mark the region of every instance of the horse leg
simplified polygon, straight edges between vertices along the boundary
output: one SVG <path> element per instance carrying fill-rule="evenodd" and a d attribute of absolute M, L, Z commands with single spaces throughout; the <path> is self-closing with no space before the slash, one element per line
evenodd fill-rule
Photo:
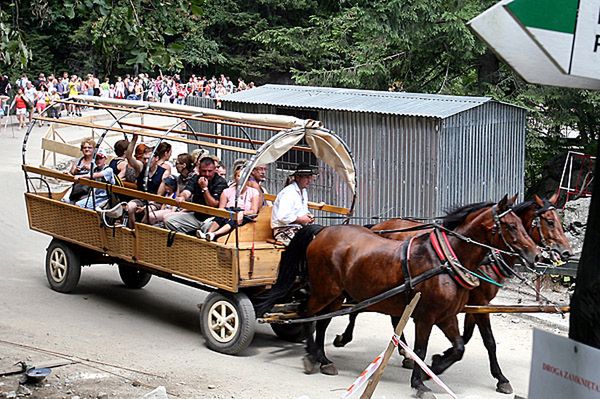
<path fill-rule="evenodd" d="M 468 314 L 465 314 L 464 322 L 463 337 L 463 341 L 465 345 L 469 342 L 473 335 L 476 322 L 474 315 L 472 314 L 466 313 Z"/>
<path fill-rule="evenodd" d="M 487 350 L 490 364 L 490 369 L 492 376 L 498 380 L 496 390 L 498 392 L 506 394 L 512 394 L 513 389 L 508 379 L 503 375 L 498 362 L 496 354 L 496 345 L 491 326 L 489 314 L 479 314 L 477 315 L 473 315 L 481 334 L 485 346 Z"/>
<path fill-rule="evenodd" d="M 429 320 L 418 320 L 416 324 L 415 348 L 414 351 L 417 356 L 422 359 L 425 359 L 429 339 L 433 325 L 433 323 Z M 423 399 L 435 398 L 435 396 L 431 394 L 430 389 L 423 384 L 423 370 L 415 363 L 411 377 L 411 387 L 417 390 L 417 397 Z"/>
<path fill-rule="evenodd" d="M 349 323 L 345 330 L 341 335 L 337 335 L 332 344 L 336 347 L 343 347 L 349 343 L 353 340 L 353 331 L 355 327 L 356 319 L 359 313 L 351 313 L 349 316 Z"/>
<path fill-rule="evenodd" d="M 311 330 L 310 325 L 312 323 L 302 323 L 302 330 L 305 338 L 306 346 L 305 348 L 307 353 L 303 358 L 304 372 L 307 374 L 311 374 L 315 372 L 316 366 L 318 363 L 317 359 L 319 358 L 317 345 L 315 342 L 314 336 Z M 319 328 L 318 322 L 316 328 L 317 332 Z"/>
<path fill-rule="evenodd" d="M 408 357 L 403 349 L 399 346 L 398 351 L 401 356 L 403 356 L 402 367 L 406 369 L 413 369 L 414 365 L 414 360 Z M 391 316 L 391 322 L 394 329 L 394 331 L 396 327 L 400 320 L 400 317 L 395 316 Z M 400 338 L 401 341 L 407 345 L 408 345 L 403 331 Z"/>
<path fill-rule="evenodd" d="M 437 324 L 443 332 L 447 338 L 452 344 L 451 348 L 445 351 L 443 355 L 434 355 L 432 358 L 432 362 L 431 369 L 433 373 L 438 374 L 442 373 L 454 363 L 461 360 L 464 354 L 465 349 L 464 346 L 464 342 L 458 328 L 458 321 L 456 317 L 453 317 L 448 320 Z"/>
<path fill-rule="evenodd" d="M 316 341 L 318 357 L 317 358 L 317 362 L 321 363 L 320 369 L 321 373 L 327 375 L 337 375 L 338 373 L 337 369 L 332 361 L 331 361 L 326 357 L 324 348 L 325 334 L 327 328 L 331 321 L 331 318 L 327 319 L 316 321 L 316 336 L 315 341 Z"/>

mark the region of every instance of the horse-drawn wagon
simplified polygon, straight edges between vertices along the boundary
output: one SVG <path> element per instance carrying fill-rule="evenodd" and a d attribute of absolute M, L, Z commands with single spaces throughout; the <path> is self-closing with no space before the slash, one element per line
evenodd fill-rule
<path fill-rule="evenodd" d="M 100 213 L 62 201 L 67 190 L 57 188 L 53 182 L 73 182 L 74 176 L 52 168 L 27 164 L 26 153 L 32 127 L 31 125 L 23 141 L 23 167 L 27 188 L 25 195 L 30 228 L 53 237 L 47 249 L 46 273 L 51 289 L 65 293 L 72 291 L 79 281 L 82 265 L 103 264 L 117 264 L 123 284 L 132 288 L 142 288 L 155 275 L 211 292 L 201 308 L 201 327 L 209 348 L 225 353 L 235 354 L 247 347 L 253 339 L 256 318 L 250 296 L 269 288 L 277 279 L 279 259 L 284 247 L 273 241 L 270 219 L 271 206 L 262 206 L 254 222 L 232 230 L 230 234 L 213 242 L 143 223 L 136 223 L 134 228 L 103 223 Z M 105 111 L 110 117 L 109 123 L 71 119 L 56 120 L 41 116 L 36 120 L 70 126 L 99 134 L 94 154 L 102 147 L 109 147 L 108 137 L 115 134 L 126 137 L 134 133 L 159 141 L 168 140 L 197 147 L 232 151 L 250 157 L 242 172 L 237 195 L 256 165 L 272 163 L 289 150 L 312 151 L 319 159 L 336 171 L 349 186 L 354 196 L 356 186 L 353 159 L 344 142 L 333 133 L 323 128 L 320 122 L 276 115 L 251 115 L 178 105 L 106 99 L 82 96 L 61 102 Z M 91 188 L 103 188 L 112 194 L 179 206 L 183 209 L 226 218 L 235 217 L 231 212 L 187 202 L 179 205 L 175 200 L 122 186 L 107 184 L 83 177 L 78 182 Z M 241 132 L 238 137 L 194 131 L 191 121 L 239 128 Z M 318 211 L 350 216 L 354 202 L 348 208 L 320 203 L 310 203 L 308 207 Z M 253 141 L 247 131 L 268 131 L 274 134 L 267 142 Z M 289 339 L 289 329 L 284 326 L 275 326 L 275 333 Z M 167 127 L 151 122 L 166 119 L 173 122 Z M 131 123 L 130 116 L 140 117 L 140 123 Z M 273 200 L 275 196 L 264 194 L 267 200 Z M 261 144 L 260 149 L 252 149 L 256 144 Z M 306 145 L 298 146 L 302 140 Z"/>

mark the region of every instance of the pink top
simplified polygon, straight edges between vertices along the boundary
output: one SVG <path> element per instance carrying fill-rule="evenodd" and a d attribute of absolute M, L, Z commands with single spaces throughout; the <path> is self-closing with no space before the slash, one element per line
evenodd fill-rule
<path fill-rule="evenodd" d="M 244 210 L 250 210 L 252 206 L 252 202 L 253 198 L 261 196 L 258 190 L 252 187 L 246 187 L 246 190 L 240 194 L 239 202 L 238 203 L 238 207 Z M 236 186 L 231 186 L 223 191 L 223 193 L 227 198 L 226 208 L 233 207 L 235 206 Z"/>

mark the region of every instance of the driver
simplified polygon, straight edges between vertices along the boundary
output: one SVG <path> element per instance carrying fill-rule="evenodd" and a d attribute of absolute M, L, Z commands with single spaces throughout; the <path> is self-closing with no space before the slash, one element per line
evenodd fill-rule
<path fill-rule="evenodd" d="M 292 175 L 293 181 L 283 189 L 277 196 L 272 209 L 271 226 L 276 240 L 287 246 L 298 230 L 305 226 L 314 222 L 314 215 L 308 211 L 308 202 L 307 189 L 313 181 L 316 174 L 315 170 L 307 163 L 302 162 L 298 164 L 296 169 Z"/>

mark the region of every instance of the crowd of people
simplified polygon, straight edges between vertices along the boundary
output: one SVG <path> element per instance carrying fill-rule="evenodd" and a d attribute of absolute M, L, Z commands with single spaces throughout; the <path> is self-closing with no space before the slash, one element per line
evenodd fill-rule
<path fill-rule="evenodd" d="M 161 142 L 155 149 L 144 143 L 137 144 L 138 136 L 134 134 L 131 141 L 124 139 L 116 142 L 114 146 L 115 157 L 108 163 L 106 153 L 99 149 L 93 157 L 96 144 L 91 138 L 83 140 L 80 147 L 83 156 L 73 162 L 70 171 L 75 180 L 70 195 L 64 200 L 85 208 L 94 209 L 107 205 L 111 199 L 106 187 L 92 190 L 78 182 L 81 177 L 89 177 L 100 182 L 111 184 L 129 182 L 139 190 L 171 198 L 179 205 L 187 201 L 200 205 L 228 210 L 235 216 L 231 218 L 211 218 L 208 214 L 188 211 L 180 207 L 154 202 L 147 202 L 137 199 L 119 198 L 126 210 L 128 228 L 135 228 L 136 223 L 147 223 L 212 241 L 236 228 L 252 221 L 262 206 L 266 205 L 264 183 L 266 179 L 267 165 L 257 165 L 252 171 L 249 179 L 240 190 L 240 196 L 236 198 L 241 172 L 247 161 L 242 159 L 236 161 L 232 167 L 231 179 L 227 181 L 227 167 L 217 158 L 201 150 L 179 154 L 172 163 L 172 147 L 168 142 Z M 307 190 L 316 172 L 309 165 L 302 163 L 297 166 L 286 187 L 280 192 L 273 204 L 271 226 L 276 240 L 286 245 L 301 227 L 314 222 L 314 216 L 309 212 Z"/>
<path fill-rule="evenodd" d="M 20 128 L 24 127 L 27 121 L 31 122 L 35 111 L 41 113 L 56 100 L 64 99 L 77 95 L 90 95 L 108 98 L 166 102 L 184 104 L 189 95 L 212 98 L 216 100 L 226 95 L 237 91 L 250 89 L 254 87 L 253 81 L 247 84 L 242 78 L 238 78 L 236 83 L 222 73 L 219 77 L 213 76 L 209 78 L 204 75 L 198 75 L 192 74 L 186 82 L 177 74 L 170 76 L 161 75 L 154 77 L 141 73 L 135 77 L 128 74 L 123 77 L 119 76 L 112 80 L 107 77 L 102 80 L 92 74 L 82 77 L 63 72 L 62 76 L 51 74 L 46 77 L 44 73 L 40 73 L 32 82 L 25 73 L 12 85 L 7 75 L 0 76 L 0 117 L 13 111 L 17 116 Z M 51 118 L 59 118 L 65 110 L 67 116 L 81 116 L 81 109 L 76 105 L 72 104 L 67 107 L 60 105 L 55 105 L 48 110 L 47 116 Z"/>

